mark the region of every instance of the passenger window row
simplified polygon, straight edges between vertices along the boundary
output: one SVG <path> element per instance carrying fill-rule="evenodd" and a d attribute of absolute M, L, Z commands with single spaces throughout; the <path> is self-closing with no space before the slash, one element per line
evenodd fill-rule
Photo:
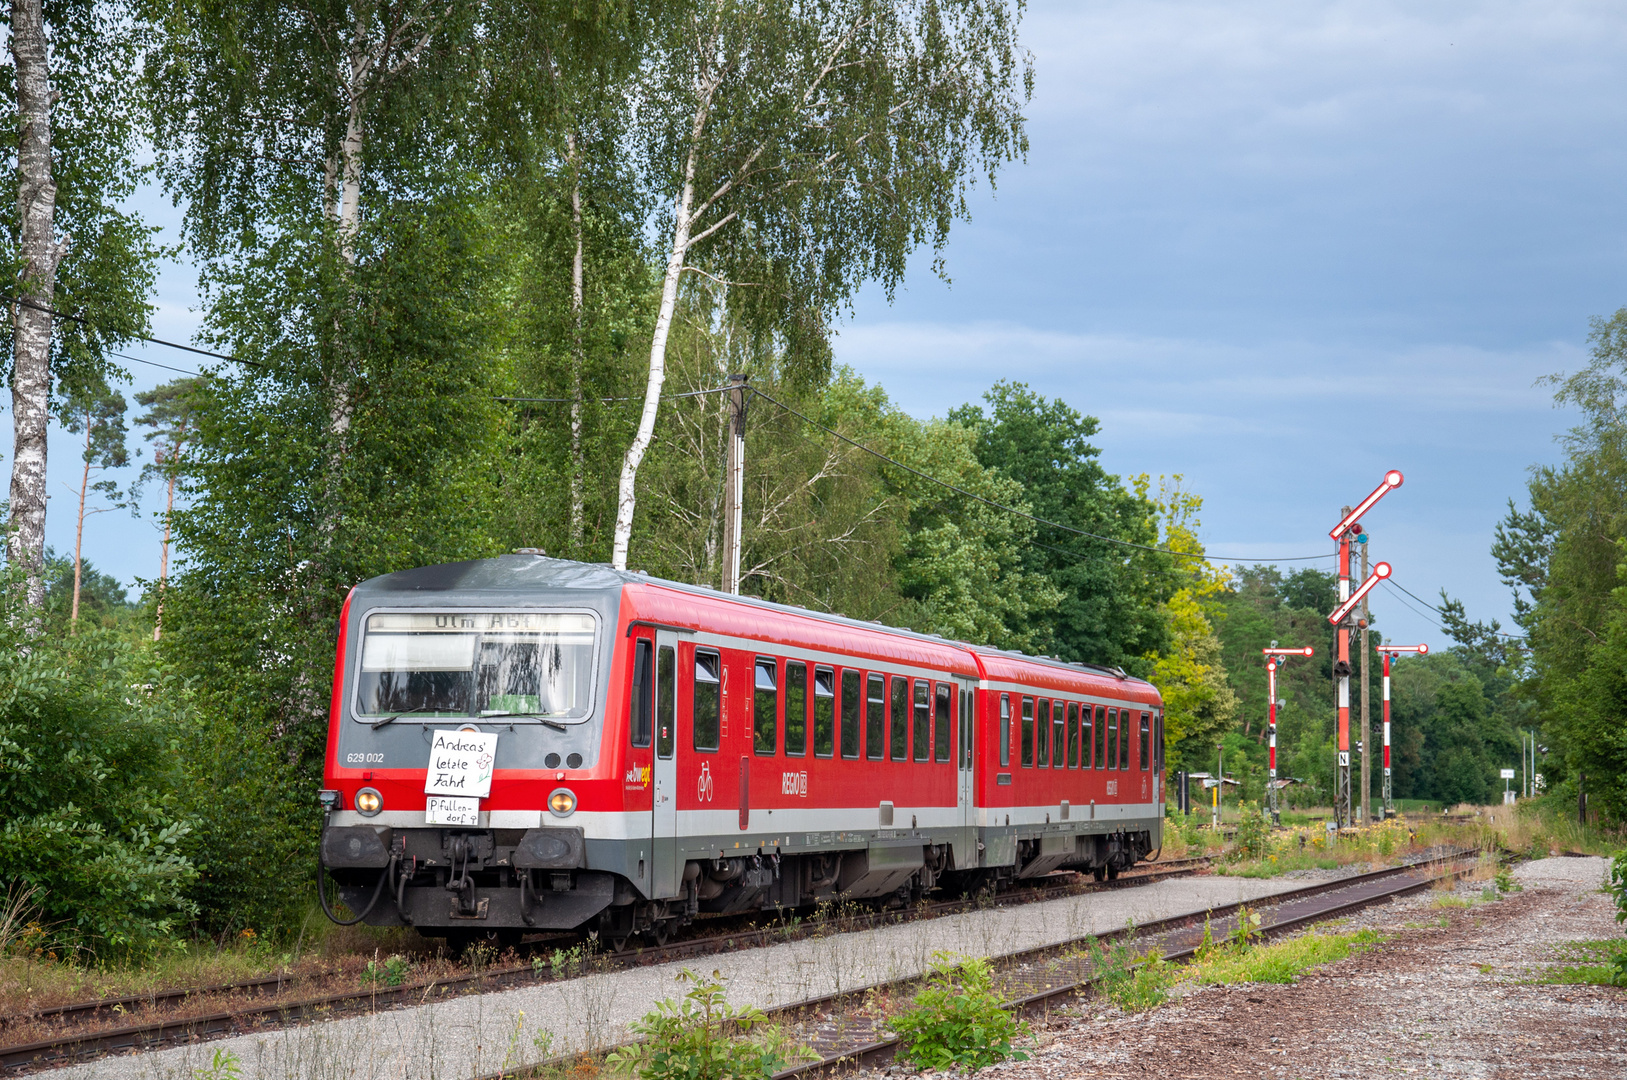
<path fill-rule="evenodd" d="M 810 687 L 808 662 L 759 657 L 753 663 L 753 745 L 757 755 L 805 756 L 811 736 L 814 756 L 877 760 L 951 761 L 956 696 L 951 683 L 815 664 Z M 1018 745 L 1023 768 L 1131 770 L 1132 746 L 1140 770 L 1162 771 L 1164 755 L 1162 713 L 1020 695 Z M 652 657 L 648 641 L 636 642 L 630 732 L 633 746 L 649 746 L 653 727 L 662 757 L 670 756 L 675 724 L 672 712 L 676 658 L 669 647 L 660 649 L 657 694 L 648 693 Z M 716 751 L 721 746 L 722 666 L 718 651 L 696 648 L 691 684 L 693 745 L 697 751 Z M 1013 694 L 999 696 L 998 737 L 1000 766 L 1010 766 L 1013 730 Z M 971 709 L 969 692 L 959 695 L 963 715 Z"/>
<path fill-rule="evenodd" d="M 876 760 L 951 761 L 954 693 L 950 683 L 841 668 L 839 682 L 836 668 L 815 664 L 810 695 L 807 662 L 760 657 L 754 661 L 753 743 L 756 754 L 802 756 L 808 753 L 810 727 L 813 755 L 832 758 L 839 751 L 843 758 Z M 704 746 L 697 741 L 696 750 L 716 749 L 716 742 Z M 783 746 L 779 733 L 783 717 Z"/>
<path fill-rule="evenodd" d="M 1139 770 L 1163 769 L 1162 716 L 1157 713 L 1022 695 L 1018 703 L 1019 725 L 1017 732 L 1021 767 L 1029 768 L 1130 770 L 1134 746 Z M 1011 750 L 1012 695 L 1002 693 L 999 706 L 1000 765 L 1009 767 Z"/>

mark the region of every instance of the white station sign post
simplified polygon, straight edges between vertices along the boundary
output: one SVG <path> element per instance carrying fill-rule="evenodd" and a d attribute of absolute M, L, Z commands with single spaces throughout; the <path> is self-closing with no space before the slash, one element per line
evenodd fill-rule
<path fill-rule="evenodd" d="M 426 777 L 426 823 L 431 824 L 476 827 L 479 822 L 479 799 L 489 797 L 498 735 L 466 730 L 436 730 L 433 734 Z"/>

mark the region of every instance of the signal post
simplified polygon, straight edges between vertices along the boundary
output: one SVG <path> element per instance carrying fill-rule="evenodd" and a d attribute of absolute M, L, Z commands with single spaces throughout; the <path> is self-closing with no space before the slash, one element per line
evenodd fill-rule
<path fill-rule="evenodd" d="M 1376 649 L 1383 657 L 1382 678 L 1382 738 L 1383 742 L 1382 781 L 1382 814 L 1384 818 L 1394 817 L 1391 780 L 1391 657 L 1398 654 L 1427 654 L 1429 650 L 1427 643 L 1412 646 L 1380 645 Z"/>
<path fill-rule="evenodd" d="M 1338 680 L 1337 705 L 1337 764 L 1335 802 L 1335 820 L 1342 827 L 1352 824 L 1352 799 L 1350 765 L 1350 627 L 1347 620 L 1363 596 L 1390 574 L 1389 564 L 1381 562 L 1376 565 L 1372 574 L 1353 594 L 1351 590 L 1351 545 L 1363 537 L 1359 518 L 1388 493 L 1403 483 L 1403 474 L 1396 470 L 1388 471 L 1380 485 L 1354 508 L 1344 508 L 1343 517 L 1328 535 L 1338 543 L 1339 605 L 1328 620 L 1337 630 L 1334 672 Z"/>
<path fill-rule="evenodd" d="M 1268 692 L 1268 725 L 1269 729 L 1268 774 L 1269 809 L 1273 826 L 1280 825 L 1277 779 L 1277 707 L 1276 673 L 1279 666 L 1290 656 L 1312 656 L 1314 651 L 1311 647 L 1293 648 L 1277 648 L 1274 641 L 1271 647 L 1262 649 L 1262 653 L 1267 656 Z"/>

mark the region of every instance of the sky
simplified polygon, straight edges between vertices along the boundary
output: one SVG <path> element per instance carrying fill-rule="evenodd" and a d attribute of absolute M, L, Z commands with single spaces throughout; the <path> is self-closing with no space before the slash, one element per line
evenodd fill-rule
<path fill-rule="evenodd" d="M 1102 462 L 1119 475 L 1176 475 L 1204 500 L 1200 535 L 1212 554 L 1234 558 L 1321 558 L 1287 565 L 1331 568 L 1329 528 L 1395 468 L 1407 479 L 1366 516 L 1373 558 L 1391 562 L 1396 583 L 1437 604 L 1440 589 L 1466 602 L 1471 617 L 1507 619 L 1510 603 L 1488 549 L 1509 497 L 1520 498 L 1530 466 L 1560 460 L 1554 436 L 1573 422 L 1538 379 L 1586 363 L 1588 320 L 1627 305 L 1627 64 L 1627 12 L 1615 4 L 1572 2 L 1393 2 L 1030 2 L 1021 31 L 1036 68 L 1027 158 L 971 192 L 972 221 L 956 225 L 944 254 L 952 284 L 937 279 L 924 252 L 892 303 L 876 289 L 863 292 L 841 324 L 835 354 L 916 416 L 942 415 L 1002 378 L 1020 380 L 1099 419 Z M 86 558 L 128 582 L 158 570 L 157 491 L 138 520 L 119 510 L 89 519 Z M 189 342 L 200 323 L 195 270 L 182 260 L 162 270 L 154 336 Z M 71 554 L 76 448 L 54 432 L 48 542 Z M 1374 595 L 1375 625 L 1394 641 L 1448 644 L 1427 610 L 1383 588 Z M 176 241 L 180 216 L 157 191 L 141 196 L 141 211 Z M 128 355 L 195 371 L 186 354 L 148 345 Z M 174 372 L 130 362 L 137 389 L 174 377 Z"/>

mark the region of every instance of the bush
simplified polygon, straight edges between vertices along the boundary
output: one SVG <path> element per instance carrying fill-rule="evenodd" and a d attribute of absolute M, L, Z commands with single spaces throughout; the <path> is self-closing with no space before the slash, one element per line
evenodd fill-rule
<path fill-rule="evenodd" d="M 1235 836 L 1232 857 L 1237 860 L 1259 860 L 1267 854 L 1270 830 L 1270 825 L 1266 815 L 1257 804 L 1244 801 L 1241 805 L 1239 822 Z"/>
<path fill-rule="evenodd" d="M 956 956 L 946 952 L 935 953 L 926 986 L 915 995 L 911 1007 L 887 1023 L 905 1045 L 899 1056 L 923 1069 L 971 1072 L 1007 1060 L 1026 1060 L 1027 1055 L 1013 1049 L 1012 1042 L 1028 1033 L 1027 1025 L 1003 1009 L 994 987 L 988 959 Z"/>
<path fill-rule="evenodd" d="M 6 808 L 0 831 L 0 880 L 26 884 L 54 933 L 72 946 L 137 953 L 160 946 L 195 913 L 188 894 L 197 872 L 183 850 L 193 825 L 177 795 L 182 783 L 179 746 L 185 721 L 148 650 L 106 630 L 86 629 L 67 639 L 27 633 L 24 619 L 0 613 L 0 804 Z"/>
<path fill-rule="evenodd" d="M 765 1080 L 798 1060 L 818 1060 L 818 1055 L 800 1046 L 788 1046 L 778 1030 L 766 1024 L 766 1017 L 754 1007 L 729 1007 L 717 972 L 710 981 L 686 968 L 676 978 L 692 987 L 677 1003 L 666 999 L 629 1027 L 642 1041 L 612 1052 L 606 1059 L 612 1073 L 648 1080 Z"/>

